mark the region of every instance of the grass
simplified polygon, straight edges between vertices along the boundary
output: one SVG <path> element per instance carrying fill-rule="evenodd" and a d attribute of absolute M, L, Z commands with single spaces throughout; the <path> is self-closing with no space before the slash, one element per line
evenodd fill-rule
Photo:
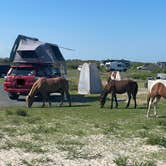
<path fill-rule="evenodd" d="M 129 157 L 124 156 L 120 156 L 116 158 L 112 161 L 118 166 L 156 166 L 156 164 L 152 161 L 141 161 L 143 162 L 133 161 L 131 164 L 129 161 Z"/>
<path fill-rule="evenodd" d="M 147 144 L 154 145 L 159 145 L 165 148 L 166 148 L 166 137 L 162 136 L 154 135 L 150 135 L 147 140 Z"/>
<path fill-rule="evenodd" d="M 128 157 L 126 157 L 120 156 L 112 161 L 118 166 L 127 166 L 128 164 Z"/>
<path fill-rule="evenodd" d="M 133 101 L 129 109 L 125 109 L 126 102 L 119 103 L 119 108 L 110 110 L 110 103 L 108 98 L 103 110 L 100 108 L 98 100 L 99 95 L 88 95 L 82 96 L 78 95 L 76 90 L 78 81 L 78 71 L 74 78 L 73 75 L 74 71 L 69 73 L 71 85 L 71 95 L 79 100 L 76 102 L 72 103 L 72 107 L 68 107 L 68 103 L 64 103 L 64 106 L 60 107 L 55 103 L 52 103 L 52 107 L 41 108 L 41 106 L 35 105 L 30 109 L 25 106 L 16 107 L 2 107 L 0 113 L 0 139 L 2 140 L 0 144 L 0 152 L 4 150 L 10 151 L 12 149 L 19 149 L 24 152 L 29 153 L 33 153 L 42 155 L 46 158 L 35 158 L 30 161 L 25 158 L 22 159 L 22 164 L 27 165 L 34 165 L 37 163 L 40 165 L 47 162 L 54 163 L 47 155 L 57 153 L 56 148 L 60 154 L 61 152 L 66 160 L 85 160 L 89 161 L 102 158 L 104 157 L 102 150 L 98 151 L 87 149 L 91 144 L 92 148 L 99 144 L 107 145 L 107 141 L 110 142 L 116 141 L 123 142 L 122 146 L 123 146 L 133 139 L 140 139 L 140 143 L 135 145 L 139 147 L 143 145 L 158 146 L 164 148 L 166 148 L 166 141 L 165 137 L 166 125 L 166 120 L 165 116 L 161 116 L 160 118 L 151 118 L 147 119 L 145 115 L 146 111 L 145 105 L 146 99 L 146 95 L 140 94 L 138 96 L 138 105 L 137 109 L 133 109 Z M 152 159 L 156 161 L 159 160 L 166 161 L 165 155 L 166 149 L 163 150 L 164 151 L 156 152 L 146 152 L 137 154 L 137 151 L 131 151 L 140 159 L 139 162 L 135 161 L 133 156 L 125 157 L 121 156 L 113 159 L 114 163 L 121 165 L 129 164 L 129 161 L 132 161 L 133 166 L 155 166 L 154 162 L 151 162 Z M 158 110 L 160 115 L 164 115 L 166 114 L 164 100 L 160 101 Z M 99 142 L 89 142 L 89 137 L 96 136 L 97 141 L 101 135 L 106 139 L 104 143 L 102 138 Z M 139 85 L 140 89 L 144 89 L 143 85 L 144 81 L 139 80 Z M 118 98 L 125 98 L 125 96 L 118 95 Z M 127 147 L 129 152 L 131 147 Z M 104 74 L 102 78 L 106 78 Z M 119 151 L 122 148 L 121 145 Z M 9 163 L 13 164 L 9 161 Z"/>
<path fill-rule="evenodd" d="M 80 105 L 80 103 L 73 103 L 73 107 L 68 107 L 67 105 L 63 107 L 54 106 L 54 105 L 50 108 L 43 108 L 35 106 L 30 109 L 25 107 L 21 107 L 3 108 L 3 111 L 0 112 L 0 129 L 2 138 L 7 134 L 11 141 L 6 141 L 5 145 L 1 145 L 0 149 L 6 149 L 17 148 L 21 149 L 26 152 L 45 153 L 47 150 L 47 144 L 55 146 L 61 151 L 67 152 L 66 159 L 76 159 L 81 158 L 86 159 L 95 158 L 95 156 L 100 157 L 102 154 L 92 154 L 79 152 L 85 147 L 87 143 L 80 141 L 84 138 L 93 135 L 98 135 L 102 134 L 109 137 L 109 136 L 113 135 L 119 139 L 138 138 L 147 139 L 147 144 L 154 145 L 159 145 L 165 148 L 165 136 L 164 138 L 166 120 L 165 118 L 147 119 L 145 115 L 145 109 L 140 108 L 134 109 L 124 109 L 125 103 L 121 104 L 119 109 L 110 110 L 108 102 L 105 107 L 106 108 L 100 109 L 99 107 L 99 103 L 92 100 L 92 102 L 84 103 Z M 154 137 L 157 129 L 160 134 L 160 137 Z M 160 113 L 164 113 L 164 109 L 161 103 Z M 19 140 L 17 137 L 19 136 L 27 139 L 24 140 Z M 28 139 L 25 137 L 30 134 L 32 136 Z M 156 156 L 156 159 L 160 157 L 161 156 Z M 11 142 L 14 138 L 15 142 Z M 86 97 L 91 98 L 89 95 Z"/>

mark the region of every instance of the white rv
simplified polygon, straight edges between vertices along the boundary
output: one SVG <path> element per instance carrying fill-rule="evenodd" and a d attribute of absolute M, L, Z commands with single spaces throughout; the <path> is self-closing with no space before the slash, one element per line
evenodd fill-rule
<path fill-rule="evenodd" d="M 105 67 L 107 71 L 126 71 L 127 69 L 126 65 L 124 63 L 116 61 L 112 61 L 114 62 L 107 62 L 105 63 Z"/>

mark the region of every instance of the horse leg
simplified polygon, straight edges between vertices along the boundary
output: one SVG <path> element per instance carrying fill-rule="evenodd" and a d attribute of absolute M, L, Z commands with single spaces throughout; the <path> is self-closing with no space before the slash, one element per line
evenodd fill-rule
<path fill-rule="evenodd" d="M 47 94 L 43 92 L 41 95 L 42 95 L 42 100 L 43 102 L 42 107 L 45 107 L 45 104 L 48 98 L 48 94 Z"/>
<path fill-rule="evenodd" d="M 66 94 L 69 104 L 69 107 L 71 107 L 71 100 L 69 91 L 67 89 Z"/>
<path fill-rule="evenodd" d="M 159 102 L 160 98 L 158 95 L 156 98 L 155 96 L 154 103 L 154 116 L 157 117 L 157 103 Z"/>
<path fill-rule="evenodd" d="M 147 109 L 148 109 L 150 98 L 150 92 L 147 96 Z"/>
<path fill-rule="evenodd" d="M 128 102 L 126 106 L 126 108 L 128 108 L 130 103 L 131 97 L 131 93 L 128 92 L 127 94 L 128 96 Z"/>
<path fill-rule="evenodd" d="M 43 102 L 42 107 L 46 107 L 45 106 L 46 99 L 45 96 L 42 95 L 42 100 Z"/>
<path fill-rule="evenodd" d="M 61 95 L 61 101 L 60 106 L 64 105 L 63 104 L 64 98 L 64 92 L 62 90 Z"/>
<path fill-rule="evenodd" d="M 147 113 L 147 119 L 149 116 L 151 107 L 153 100 L 151 97 L 149 100 Z"/>
<path fill-rule="evenodd" d="M 112 92 L 111 101 L 111 107 L 110 107 L 112 110 L 113 106 L 113 102 L 115 94 Z"/>
<path fill-rule="evenodd" d="M 134 102 L 134 107 L 136 110 L 137 105 L 136 100 L 136 94 L 132 94 Z"/>
<path fill-rule="evenodd" d="M 47 96 L 48 104 L 49 102 L 49 107 L 51 107 L 50 94 L 48 94 Z"/>
<path fill-rule="evenodd" d="M 116 106 L 117 109 L 118 107 L 118 103 L 116 94 L 114 95 Z"/>

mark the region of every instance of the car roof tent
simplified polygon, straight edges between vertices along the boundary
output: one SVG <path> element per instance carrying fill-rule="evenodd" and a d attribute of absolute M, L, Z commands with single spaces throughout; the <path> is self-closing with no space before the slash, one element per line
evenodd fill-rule
<path fill-rule="evenodd" d="M 15 41 L 10 54 L 10 62 L 17 63 L 37 63 L 50 64 L 57 63 L 57 61 L 65 61 L 65 60 L 59 49 L 58 45 L 50 43 L 45 43 L 40 41 L 36 38 L 33 38 L 21 35 L 18 35 L 18 36 Z"/>

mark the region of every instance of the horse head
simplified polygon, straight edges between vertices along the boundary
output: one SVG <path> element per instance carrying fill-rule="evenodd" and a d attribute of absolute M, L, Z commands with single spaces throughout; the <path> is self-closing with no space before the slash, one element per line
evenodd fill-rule
<path fill-rule="evenodd" d="M 106 101 L 107 94 L 109 93 L 110 89 L 110 88 L 109 84 L 106 84 L 103 91 L 102 92 L 100 96 L 100 100 L 99 98 L 100 103 L 100 107 L 103 108 Z"/>
<path fill-rule="evenodd" d="M 33 102 L 33 97 L 29 95 L 27 95 L 26 98 L 27 106 L 30 108 L 32 106 Z"/>

